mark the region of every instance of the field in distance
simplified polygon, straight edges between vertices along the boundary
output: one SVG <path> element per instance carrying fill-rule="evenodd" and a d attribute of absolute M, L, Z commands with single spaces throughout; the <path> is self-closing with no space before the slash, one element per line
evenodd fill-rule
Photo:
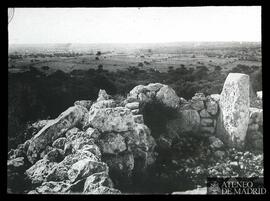
<path fill-rule="evenodd" d="M 65 44 L 11 44 L 9 47 L 9 72 L 20 72 L 27 71 L 31 67 L 37 68 L 49 74 L 59 70 L 61 70 L 67 73 L 77 69 L 85 70 L 101 68 L 105 70 L 113 71 L 126 69 L 130 67 L 137 67 L 145 70 L 150 69 L 157 70 L 161 72 L 166 72 L 170 69 L 175 69 L 180 67 L 191 68 L 195 68 L 199 66 L 206 66 L 210 71 L 220 67 L 222 71 L 229 71 L 238 65 L 254 66 L 261 67 L 261 44 L 253 42 L 204 42 L 200 43 L 190 42 L 184 42 L 180 43 L 146 44 L 73 44 L 69 43 Z"/>

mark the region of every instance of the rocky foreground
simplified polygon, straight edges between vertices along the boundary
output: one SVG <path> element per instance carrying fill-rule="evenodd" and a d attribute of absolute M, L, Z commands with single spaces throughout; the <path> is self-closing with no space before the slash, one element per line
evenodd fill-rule
<path fill-rule="evenodd" d="M 145 193 L 163 193 L 184 194 L 180 191 L 199 189 L 185 193 L 200 193 L 204 192 L 207 177 L 222 176 L 248 177 L 263 176 L 263 156 L 262 152 L 263 134 L 262 128 L 263 124 L 262 109 L 249 107 L 249 79 L 247 75 L 235 73 L 228 76 L 221 94 L 214 94 L 207 96 L 199 92 L 189 101 L 177 96 L 173 89 L 166 85 L 158 83 L 152 83 L 146 86 L 140 85 L 131 90 L 125 99 L 116 102 L 105 90 L 100 90 L 97 100 L 93 102 L 89 100 L 76 101 L 73 106 L 69 108 L 53 120 L 47 120 L 39 121 L 31 125 L 32 134 L 29 140 L 9 152 L 7 166 L 8 170 L 8 193 L 49 194 L 55 193 L 60 194 L 73 193 L 96 194 Z M 164 121 L 152 121 L 156 119 L 163 119 L 168 116 Z"/>

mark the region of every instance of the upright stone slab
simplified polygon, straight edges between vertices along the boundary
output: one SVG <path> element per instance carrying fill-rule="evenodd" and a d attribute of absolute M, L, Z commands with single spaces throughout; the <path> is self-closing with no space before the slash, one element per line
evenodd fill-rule
<path fill-rule="evenodd" d="M 219 103 L 220 111 L 217 124 L 217 130 L 216 135 L 226 144 L 231 147 L 241 148 L 244 144 L 245 139 L 248 127 L 249 119 L 249 107 L 250 103 L 249 94 L 249 76 L 245 74 L 235 73 L 230 73 L 227 77 L 223 87 L 223 89 L 221 94 Z"/>

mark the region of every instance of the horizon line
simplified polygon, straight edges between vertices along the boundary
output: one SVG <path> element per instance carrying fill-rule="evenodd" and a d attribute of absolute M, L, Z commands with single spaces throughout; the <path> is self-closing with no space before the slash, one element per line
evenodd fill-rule
<path fill-rule="evenodd" d="M 86 43 L 80 42 L 56 42 L 38 43 L 9 43 L 9 45 L 29 45 L 52 44 L 69 44 L 67 43 L 74 44 L 160 44 L 177 43 L 236 43 L 234 42 L 243 43 L 261 43 L 261 41 L 247 41 L 233 40 L 231 41 L 182 41 L 164 42 L 84 42 Z"/>

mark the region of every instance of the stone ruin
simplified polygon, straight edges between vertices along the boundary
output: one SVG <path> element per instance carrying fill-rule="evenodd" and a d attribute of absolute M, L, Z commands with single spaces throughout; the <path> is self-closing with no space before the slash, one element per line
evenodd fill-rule
<path fill-rule="evenodd" d="M 22 180 L 30 187 L 24 192 L 29 194 L 50 193 L 74 193 L 97 194 L 119 194 L 124 187 L 132 185 L 134 174 L 145 175 L 149 166 L 154 164 L 158 156 L 157 148 L 169 150 L 176 141 L 184 135 L 199 136 L 209 138 L 210 144 L 215 147 L 225 146 L 240 149 L 253 149 L 262 151 L 263 145 L 263 116 L 262 109 L 249 107 L 249 75 L 237 73 L 230 73 L 225 82 L 221 94 L 214 94 L 207 96 L 201 93 L 197 93 L 189 101 L 178 97 L 173 89 L 167 85 L 156 83 L 146 85 L 138 85 L 131 90 L 124 101 L 118 103 L 104 90 L 100 90 L 98 98 L 95 102 L 88 100 L 75 101 L 74 106 L 69 108 L 53 120 L 43 122 L 38 133 L 24 143 L 8 153 L 8 175 L 10 186 L 16 183 L 19 174 L 27 176 Z M 174 118 L 166 122 L 166 132 L 156 136 L 144 122 L 144 106 L 154 101 L 158 102 L 174 111 Z"/>

